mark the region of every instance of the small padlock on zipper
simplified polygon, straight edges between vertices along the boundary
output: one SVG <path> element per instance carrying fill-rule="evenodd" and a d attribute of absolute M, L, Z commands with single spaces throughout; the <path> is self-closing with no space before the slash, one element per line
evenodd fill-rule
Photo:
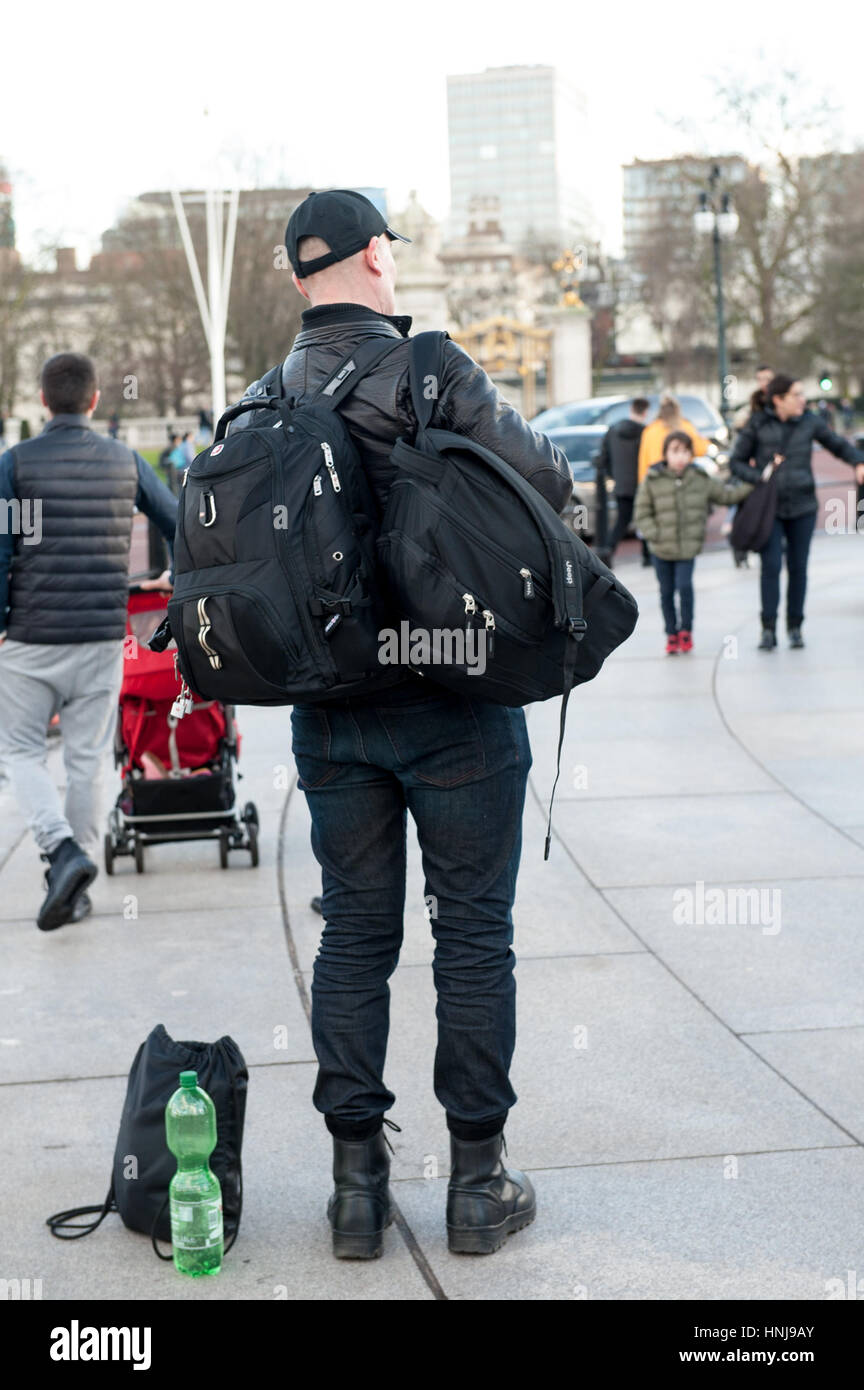
<path fill-rule="evenodd" d="M 191 691 L 184 679 L 181 685 L 181 689 L 178 695 L 173 702 L 170 713 L 170 717 L 177 720 L 181 719 L 193 709 L 193 703 Z"/>

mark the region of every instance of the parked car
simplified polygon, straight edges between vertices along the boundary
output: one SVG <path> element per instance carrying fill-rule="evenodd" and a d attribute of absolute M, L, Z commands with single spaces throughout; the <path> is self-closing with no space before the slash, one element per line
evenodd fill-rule
<path fill-rule="evenodd" d="M 633 396 L 608 396 L 593 398 L 547 409 L 533 418 L 531 423 L 534 428 L 547 434 L 554 429 L 568 427 L 607 427 L 628 416 Z M 729 450 L 729 432 L 719 413 L 703 398 L 687 394 L 677 396 L 683 414 L 703 436 L 711 441 L 712 449 L 709 455 L 719 467 L 727 462 Z M 656 417 L 660 397 L 657 393 L 646 396 L 651 406 L 649 421 Z"/>
<path fill-rule="evenodd" d="M 607 426 L 588 425 L 563 428 L 550 428 L 543 431 L 566 455 L 573 474 L 573 490 L 572 497 L 562 517 L 584 539 L 592 539 L 596 533 L 597 498 L 596 493 L 596 461 Z M 607 479 L 607 520 L 609 527 L 613 526 L 617 512 L 612 481 Z"/>

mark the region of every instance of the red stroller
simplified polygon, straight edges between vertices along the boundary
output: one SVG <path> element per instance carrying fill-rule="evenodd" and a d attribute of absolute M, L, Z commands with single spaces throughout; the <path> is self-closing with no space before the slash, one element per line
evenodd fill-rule
<path fill-rule="evenodd" d="M 144 871 L 144 846 L 183 840 L 218 839 L 221 868 L 227 868 L 230 849 L 249 850 L 252 868 L 259 864 L 257 808 L 249 801 L 237 817 L 233 768 L 239 754 L 239 738 L 232 708 L 215 701 L 198 701 L 181 721 L 172 717 L 171 708 L 182 687 L 176 671 L 174 643 L 163 653 L 151 652 L 145 645 L 166 609 L 169 595 L 163 590 L 142 590 L 131 581 L 123 662 L 124 666 L 115 739 L 115 765 L 121 768 L 122 789 L 110 814 L 104 845 L 105 872 L 113 875 L 115 858 L 132 854 L 138 874 Z"/>

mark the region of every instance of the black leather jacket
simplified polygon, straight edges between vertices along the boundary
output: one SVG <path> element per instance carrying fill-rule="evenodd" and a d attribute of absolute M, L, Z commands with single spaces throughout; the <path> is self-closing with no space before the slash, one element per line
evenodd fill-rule
<path fill-rule="evenodd" d="M 282 366 L 284 393 L 298 399 L 318 386 L 359 341 L 372 337 L 403 339 L 405 343 L 396 348 L 361 381 L 339 408 L 355 441 L 382 511 L 394 473 L 388 457 L 398 437 L 413 438 L 416 428 L 408 380 L 408 335 L 412 320 L 407 316 L 389 316 L 356 304 L 328 304 L 304 310 L 303 326 Z M 534 431 L 514 408 L 506 403 L 486 373 L 451 339 L 444 344 L 444 364 L 432 426 L 465 435 L 493 451 L 514 467 L 560 514 L 572 494 L 572 475 L 566 456 L 545 436 Z M 250 412 L 230 426 L 234 429 L 250 422 L 256 412 Z M 257 381 L 247 388 L 244 399 L 261 390 Z"/>
<path fill-rule="evenodd" d="M 776 471 L 777 498 L 777 516 L 783 519 L 790 519 L 816 512 L 818 508 L 812 464 L 812 450 L 814 441 L 851 465 L 864 462 L 864 456 L 846 440 L 832 431 L 815 413 L 807 409 L 799 416 L 782 423 L 772 407 L 768 406 L 763 410 L 754 412 L 739 435 L 729 462 L 731 474 L 749 482 L 757 482 L 765 465 L 773 461 L 775 454 L 783 455 L 784 462 Z M 749 462 L 755 459 L 755 469 Z"/>

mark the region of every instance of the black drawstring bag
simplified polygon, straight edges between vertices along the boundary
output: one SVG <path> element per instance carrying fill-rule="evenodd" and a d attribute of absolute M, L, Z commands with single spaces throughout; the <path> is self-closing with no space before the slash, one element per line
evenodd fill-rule
<path fill-rule="evenodd" d="M 213 1044 L 172 1040 L 160 1023 L 139 1048 L 131 1068 L 114 1156 L 111 1186 L 103 1205 L 70 1209 L 46 1218 L 53 1235 L 61 1239 L 76 1239 L 93 1232 L 110 1212 L 117 1211 L 126 1227 L 150 1235 L 156 1255 L 165 1260 L 173 1258 L 158 1251 L 156 1240 L 171 1241 L 168 1186 L 176 1170 L 176 1159 L 166 1145 L 164 1109 L 179 1084 L 179 1071 L 196 1070 L 200 1087 L 210 1096 L 216 1111 L 217 1143 L 209 1162 L 221 1185 L 226 1254 L 236 1239 L 242 1211 L 242 1180 L 241 1153 L 249 1070 L 235 1041 L 226 1035 Z M 70 1218 L 98 1213 L 95 1220 L 84 1224 L 74 1223 Z"/>

